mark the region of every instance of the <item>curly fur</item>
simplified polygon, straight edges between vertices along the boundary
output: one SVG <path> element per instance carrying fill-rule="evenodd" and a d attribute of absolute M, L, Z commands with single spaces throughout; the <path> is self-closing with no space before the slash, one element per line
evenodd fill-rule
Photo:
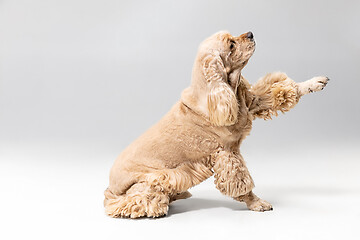
<path fill-rule="evenodd" d="M 255 211 L 264 211 L 273 209 L 271 204 L 257 197 L 252 191 L 254 184 L 244 161 L 239 151 L 240 144 L 250 132 L 252 125 L 252 121 L 256 118 L 269 119 L 273 116 L 277 116 L 278 111 L 285 112 L 293 108 L 298 102 L 301 96 L 311 92 L 322 90 L 329 80 L 324 77 L 317 77 L 301 83 L 296 83 L 285 74 L 278 72 L 268 74 L 252 86 L 240 73 L 255 50 L 255 43 L 250 33 L 245 33 L 235 38 L 226 32 L 219 32 L 208 38 L 200 45 L 194 65 L 191 85 L 183 91 L 181 98 L 162 119 L 126 148 L 116 160 L 111 170 L 109 187 L 105 191 L 105 197 L 104 204 L 106 213 L 113 217 L 159 217 L 167 214 L 169 203 L 175 200 L 187 198 L 192 196 L 187 190 L 215 174 L 215 186 L 224 194 L 247 204 L 248 208 Z"/>
<path fill-rule="evenodd" d="M 254 114 L 257 117 L 265 119 L 271 119 L 271 115 L 277 116 L 279 111 L 284 112 L 288 111 L 292 108 L 298 103 L 300 96 L 297 91 L 296 83 L 287 77 L 286 73 L 276 72 L 268 74 L 262 78 L 263 79 L 251 87 L 251 92 L 256 96 L 260 97 L 259 101 L 261 104 Z"/>

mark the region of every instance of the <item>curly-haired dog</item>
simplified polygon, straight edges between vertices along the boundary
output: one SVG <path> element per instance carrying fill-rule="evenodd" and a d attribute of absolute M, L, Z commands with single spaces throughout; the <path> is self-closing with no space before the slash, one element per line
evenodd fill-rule
<path fill-rule="evenodd" d="M 109 187 L 105 191 L 105 198 L 104 203 L 107 214 L 113 217 L 159 217 L 167 214 L 169 203 L 177 199 L 191 197 L 188 189 L 210 177 L 214 174 L 216 187 L 224 194 L 246 204 L 250 210 L 259 211 L 273 210 L 271 204 L 257 197 L 252 191 L 254 184 L 239 149 L 241 143 L 251 130 L 252 122 L 255 118 L 269 119 L 279 111 L 284 112 L 288 111 L 295 106 L 303 95 L 324 89 L 329 79 L 325 77 L 315 77 L 305 82 L 297 83 L 281 72 L 271 73 L 260 79 L 256 84 L 252 85 L 240 74 L 255 50 L 255 41 L 251 32 L 235 37 L 226 32 L 219 32 L 207 39 L 200 45 L 193 69 L 191 86 L 183 91 L 181 98 L 163 118 L 124 150 L 115 162 L 111 170 Z"/>

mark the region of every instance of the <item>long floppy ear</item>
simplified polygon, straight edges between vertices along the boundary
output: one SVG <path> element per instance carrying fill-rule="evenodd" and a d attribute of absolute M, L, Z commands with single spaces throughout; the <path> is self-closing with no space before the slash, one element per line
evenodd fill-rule
<path fill-rule="evenodd" d="M 237 116 L 239 108 L 237 100 L 236 95 L 229 85 L 227 83 L 227 76 L 226 71 L 224 65 L 220 56 L 210 55 L 204 59 L 204 65 L 203 71 L 205 79 L 208 83 L 208 89 L 207 102 L 209 114 L 209 119 L 212 124 L 218 126 L 227 126 L 235 124 L 237 121 Z"/>

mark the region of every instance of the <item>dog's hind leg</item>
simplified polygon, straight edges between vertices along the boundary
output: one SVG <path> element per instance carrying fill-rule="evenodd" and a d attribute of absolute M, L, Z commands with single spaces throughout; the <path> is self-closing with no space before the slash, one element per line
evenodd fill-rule
<path fill-rule="evenodd" d="M 170 201 L 169 195 L 159 189 L 159 187 L 155 185 L 152 185 L 146 182 L 141 182 L 133 185 L 125 194 L 119 196 L 111 195 L 108 188 L 105 192 L 106 200 L 104 201 L 105 209 L 106 213 L 110 216 L 115 217 L 128 217 L 133 218 L 146 217 L 160 217 L 166 215 L 168 211 L 169 199 Z"/>
<path fill-rule="evenodd" d="M 192 195 L 186 190 L 203 181 L 212 175 L 211 167 L 202 162 L 192 163 L 189 162 L 172 169 L 166 169 L 154 171 L 138 177 L 138 182 L 130 186 L 128 190 L 121 194 L 115 194 L 108 188 L 105 192 L 105 201 L 104 199 L 105 210 L 107 214 L 113 217 L 126 217 L 135 218 L 147 216 L 148 217 L 159 217 L 167 214 L 170 201 L 187 198 Z"/>

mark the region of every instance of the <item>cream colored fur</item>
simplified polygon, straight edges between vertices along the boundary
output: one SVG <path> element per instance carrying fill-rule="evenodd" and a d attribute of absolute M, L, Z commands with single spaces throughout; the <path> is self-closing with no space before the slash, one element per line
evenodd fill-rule
<path fill-rule="evenodd" d="M 255 43 L 250 34 L 246 33 L 235 38 L 226 32 L 219 32 L 208 38 L 200 45 L 193 70 L 191 86 L 183 91 L 181 98 L 163 118 L 124 150 L 116 160 L 111 170 L 109 187 L 105 191 L 105 197 L 104 204 L 106 213 L 113 217 L 159 217 L 167 214 L 169 203 L 175 200 L 192 196 L 187 190 L 213 175 L 215 179 L 215 185 L 222 193 L 235 199 L 246 203 L 249 209 L 256 211 L 272 210 L 272 206 L 267 202 L 258 198 L 252 191 L 254 184 L 244 161 L 239 151 L 240 144 L 249 133 L 255 118 L 270 119 L 279 112 L 287 112 L 297 104 L 301 96 L 311 92 L 322 90 L 329 80 L 325 77 L 317 77 L 301 83 L 296 83 L 285 74 L 280 72 L 268 74 L 252 86 L 248 82 L 240 73 L 255 50 Z"/>

